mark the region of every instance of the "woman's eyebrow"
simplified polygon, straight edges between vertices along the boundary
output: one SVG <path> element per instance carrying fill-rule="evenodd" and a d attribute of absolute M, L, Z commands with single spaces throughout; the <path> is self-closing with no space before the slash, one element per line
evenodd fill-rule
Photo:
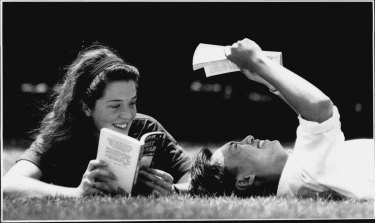
<path fill-rule="evenodd" d="M 108 103 L 117 102 L 121 102 L 124 100 L 120 99 L 112 99 L 105 102 Z M 136 95 L 132 97 L 131 100 L 136 100 L 137 99 L 137 95 Z"/>
<path fill-rule="evenodd" d="M 120 99 L 112 99 L 107 101 L 106 102 L 106 103 L 119 102 L 123 101 Z"/>

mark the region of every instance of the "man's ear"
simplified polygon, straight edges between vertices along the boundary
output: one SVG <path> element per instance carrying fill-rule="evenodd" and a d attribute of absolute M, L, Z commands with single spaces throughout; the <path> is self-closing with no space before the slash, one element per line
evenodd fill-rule
<path fill-rule="evenodd" d="M 87 117 L 91 117 L 92 112 L 90 108 L 88 107 L 86 103 L 82 102 L 82 109 L 83 111 Z"/>
<path fill-rule="evenodd" d="M 236 185 L 235 185 L 238 190 L 244 190 L 248 188 L 253 185 L 255 177 L 256 176 L 251 174 L 249 175 L 241 176 L 237 178 L 236 183 Z"/>

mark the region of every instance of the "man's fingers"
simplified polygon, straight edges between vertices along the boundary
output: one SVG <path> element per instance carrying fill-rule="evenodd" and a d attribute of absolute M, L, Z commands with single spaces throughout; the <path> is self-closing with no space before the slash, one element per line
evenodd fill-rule
<path fill-rule="evenodd" d="M 230 46 L 225 46 L 224 49 L 225 56 L 228 57 L 229 56 L 230 58 L 231 52 Z"/>

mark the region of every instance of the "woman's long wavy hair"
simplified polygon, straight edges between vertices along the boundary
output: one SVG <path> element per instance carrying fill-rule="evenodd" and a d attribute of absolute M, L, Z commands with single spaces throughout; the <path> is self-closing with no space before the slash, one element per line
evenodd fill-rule
<path fill-rule="evenodd" d="M 132 80 L 138 85 L 139 73 L 137 68 L 123 61 L 114 50 L 107 46 L 97 43 L 81 51 L 71 65 L 67 67 L 67 71 L 62 82 L 56 91 L 53 103 L 46 108 L 48 113 L 43 119 L 39 128 L 36 132 L 37 138 L 41 138 L 43 142 L 41 146 L 44 148 L 48 148 L 54 143 L 62 142 L 68 140 L 77 133 L 81 135 L 90 131 L 87 129 L 92 127 L 92 121 L 84 114 L 83 107 L 84 104 L 93 110 L 96 100 L 102 97 L 104 90 L 109 82 L 123 80 L 127 81 Z M 105 57 L 116 57 L 122 61 L 114 64 L 108 67 L 93 78 L 92 72 L 95 67 Z"/>

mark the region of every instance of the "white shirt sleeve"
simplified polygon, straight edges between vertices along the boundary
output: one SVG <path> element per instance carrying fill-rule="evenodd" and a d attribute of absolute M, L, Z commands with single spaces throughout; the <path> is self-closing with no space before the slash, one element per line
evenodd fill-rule
<path fill-rule="evenodd" d="M 294 153 L 298 158 L 299 162 L 303 164 L 304 168 L 309 170 L 310 173 L 318 174 L 324 170 L 327 156 L 334 149 L 346 140 L 341 129 L 340 115 L 336 106 L 333 106 L 333 112 L 332 117 L 325 121 L 321 123 L 316 122 L 308 121 L 304 119 L 300 116 L 298 118 L 300 124 L 297 129 L 297 137 L 294 148 Z"/>
<path fill-rule="evenodd" d="M 309 196 L 313 196 L 317 193 L 323 193 L 329 190 L 318 182 L 317 182 L 316 177 L 323 175 L 327 156 L 331 149 L 346 140 L 341 130 L 340 116 L 336 107 L 334 106 L 333 111 L 333 115 L 327 120 L 321 123 L 308 121 L 299 116 L 298 117 L 300 124 L 297 129 L 297 137 L 293 152 L 290 154 L 280 179 L 278 190 L 278 194 Z"/>
<path fill-rule="evenodd" d="M 313 122 L 305 120 L 300 116 L 298 117 L 300 124 L 297 130 L 297 137 L 294 149 L 290 155 L 285 166 L 280 179 L 277 194 L 280 195 L 305 196 L 309 197 L 331 195 L 343 197 L 353 197 L 361 199 L 373 198 L 375 195 L 375 184 L 374 143 L 373 139 L 363 139 L 346 141 L 343 133 L 341 130 L 340 116 L 337 107 L 334 106 L 332 117 L 322 123 Z"/>

